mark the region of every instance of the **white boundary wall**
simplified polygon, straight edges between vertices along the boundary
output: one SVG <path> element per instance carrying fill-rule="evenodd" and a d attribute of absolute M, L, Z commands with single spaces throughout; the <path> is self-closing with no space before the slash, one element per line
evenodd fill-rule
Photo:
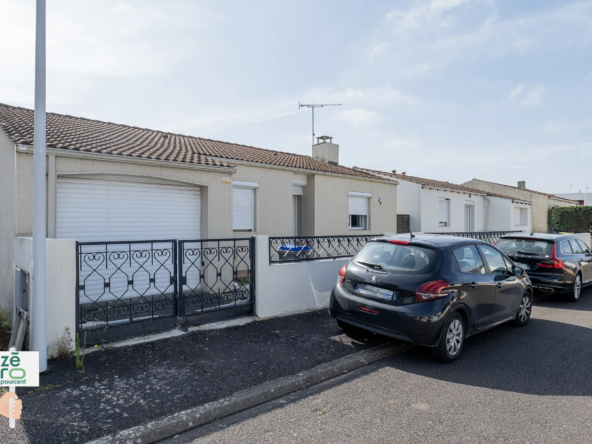
<path fill-rule="evenodd" d="M 76 241 L 69 239 L 46 239 L 46 262 L 47 272 L 46 285 L 47 297 L 46 304 L 48 357 L 55 357 L 57 342 L 63 338 L 67 338 L 66 327 L 68 327 L 71 339 L 69 346 L 73 349 L 76 329 L 76 318 L 75 314 L 76 306 L 75 294 L 76 278 Z M 17 237 L 14 242 L 14 265 L 31 276 L 33 271 L 32 238 L 28 237 Z M 33 288 L 29 288 L 29 294 L 33 294 Z"/>
<path fill-rule="evenodd" d="M 328 307 L 330 294 L 338 276 L 339 270 L 350 258 L 294 262 L 279 264 L 269 264 L 269 236 L 258 235 L 255 241 L 255 266 L 256 280 L 255 315 L 264 318 L 301 312 L 324 307 Z"/>

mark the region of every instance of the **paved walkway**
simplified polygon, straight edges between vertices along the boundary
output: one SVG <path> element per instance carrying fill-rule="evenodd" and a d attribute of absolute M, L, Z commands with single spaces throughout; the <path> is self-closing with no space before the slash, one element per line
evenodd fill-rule
<path fill-rule="evenodd" d="M 187 335 L 129 347 L 88 354 L 85 359 L 85 375 L 78 374 L 73 360 L 50 362 L 50 371 L 41 377 L 41 388 L 29 392 L 19 391 L 24 407 L 21 427 L 33 443 L 72 443 L 85 442 L 165 416 L 219 399 L 270 380 L 297 373 L 316 366 L 386 342 L 385 338 L 373 335 L 350 337 L 343 334 L 325 310 L 316 312 L 250 323 L 246 325 L 218 330 L 192 332 Z"/>

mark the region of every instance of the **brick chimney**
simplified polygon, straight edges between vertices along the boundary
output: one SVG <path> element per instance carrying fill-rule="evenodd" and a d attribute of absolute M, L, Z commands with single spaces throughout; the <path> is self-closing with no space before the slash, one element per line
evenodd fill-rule
<path fill-rule="evenodd" d="M 525 183 L 525 181 L 518 181 L 518 188 L 523 189 L 525 189 L 526 188 Z"/>
<path fill-rule="evenodd" d="M 317 143 L 313 147 L 313 159 L 319 161 L 336 165 L 338 165 L 339 157 L 339 145 L 332 142 L 332 137 L 328 136 L 321 136 L 317 138 Z"/>

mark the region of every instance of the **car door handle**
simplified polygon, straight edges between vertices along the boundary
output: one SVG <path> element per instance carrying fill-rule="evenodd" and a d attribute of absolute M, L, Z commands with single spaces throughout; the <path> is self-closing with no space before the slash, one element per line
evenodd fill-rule
<path fill-rule="evenodd" d="M 475 288 L 479 285 L 475 282 L 471 282 L 469 285 L 469 287 L 474 289 Z"/>
<path fill-rule="evenodd" d="M 501 282 L 496 284 L 497 288 L 502 288 L 502 284 L 503 285 Z"/>

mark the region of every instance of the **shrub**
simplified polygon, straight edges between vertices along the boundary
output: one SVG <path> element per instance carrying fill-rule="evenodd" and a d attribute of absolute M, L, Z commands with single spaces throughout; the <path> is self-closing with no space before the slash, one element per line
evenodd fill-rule
<path fill-rule="evenodd" d="M 558 232 L 573 232 L 577 233 L 592 232 L 592 206 L 563 207 L 555 206 L 548 211 L 552 229 Z"/>

